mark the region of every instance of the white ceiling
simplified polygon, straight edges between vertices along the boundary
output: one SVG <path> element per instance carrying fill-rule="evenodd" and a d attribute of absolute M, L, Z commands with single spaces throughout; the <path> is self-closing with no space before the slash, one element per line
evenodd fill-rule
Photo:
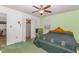
<path fill-rule="evenodd" d="M 49 8 L 47 9 L 52 11 L 52 13 L 44 13 L 44 15 L 43 16 L 47 16 L 57 14 L 59 13 L 66 12 L 79 9 L 79 5 L 53 5 Z M 31 13 L 36 10 L 38 9 L 35 8 L 31 6 L 33 5 L 5 5 L 3 6 L 7 7 L 18 10 L 19 11 L 33 15 L 38 17 L 42 16 L 37 12 L 35 13 Z M 38 7 L 40 6 L 38 5 L 37 5 Z"/>

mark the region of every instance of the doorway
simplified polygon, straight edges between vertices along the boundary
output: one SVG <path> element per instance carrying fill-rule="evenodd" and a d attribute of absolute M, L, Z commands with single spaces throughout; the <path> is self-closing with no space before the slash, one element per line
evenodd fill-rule
<path fill-rule="evenodd" d="M 0 13 L 0 48 L 5 47 L 7 44 L 6 32 L 7 24 L 7 20 L 6 22 L 7 19 L 6 14 L 2 13 Z"/>
<path fill-rule="evenodd" d="M 26 20 L 26 39 L 29 40 L 31 39 L 31 20 Z"/>

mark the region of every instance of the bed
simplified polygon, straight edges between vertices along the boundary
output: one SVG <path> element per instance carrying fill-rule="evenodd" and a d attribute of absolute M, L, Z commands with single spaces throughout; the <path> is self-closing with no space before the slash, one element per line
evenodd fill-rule
<path fill-rule="evenodd" d="M 59 32 L 51 31 L 53 32 L 49 31 L 47 34 L 43 34 L 36 36 L 35 41 L 34 39 L 34 44 L 39 48 L 41 48 L 48 52 L 49 53 L 76 53 L 76 50 L 77 44 L 74 37 L 73 33 L 69 31 Z"/>

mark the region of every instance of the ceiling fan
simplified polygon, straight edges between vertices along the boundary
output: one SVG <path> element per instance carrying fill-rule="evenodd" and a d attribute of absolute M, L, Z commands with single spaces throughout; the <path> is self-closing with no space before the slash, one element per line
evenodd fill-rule
<path fill-rule="evenodd" d="M 45 5 L 40 5 L 40 7 L 34 6 L 33 7 L 37 9 L 39 10 L 37 10 L 32 12 L 32 13 L 39 12 L 41 16 L 42 15 L 43 15 L 44 12 L 51 13 L 53 11 L 47 10 L 47 9 L 51 7 L 51 5 L 43 6 Z"/>

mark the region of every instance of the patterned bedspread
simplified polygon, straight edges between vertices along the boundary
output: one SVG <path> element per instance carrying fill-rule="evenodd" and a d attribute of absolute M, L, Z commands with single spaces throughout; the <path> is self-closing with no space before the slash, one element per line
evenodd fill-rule
<path fill-rule="evenodd" d="M 76 52 L 77 43 L 76 43 L 73 33 L 67 32 L 61 32 L 63 33 L 55 32 L 49 32 L 49 33 L 42 35 L 41 35 L 35 38 L 37 39 L 34 40 L 34 44 L 38 47 L 42 48 L 48 52 L 50 53 L 54 53 L 52 52 L 57 53 L 70 52 Z"/>

